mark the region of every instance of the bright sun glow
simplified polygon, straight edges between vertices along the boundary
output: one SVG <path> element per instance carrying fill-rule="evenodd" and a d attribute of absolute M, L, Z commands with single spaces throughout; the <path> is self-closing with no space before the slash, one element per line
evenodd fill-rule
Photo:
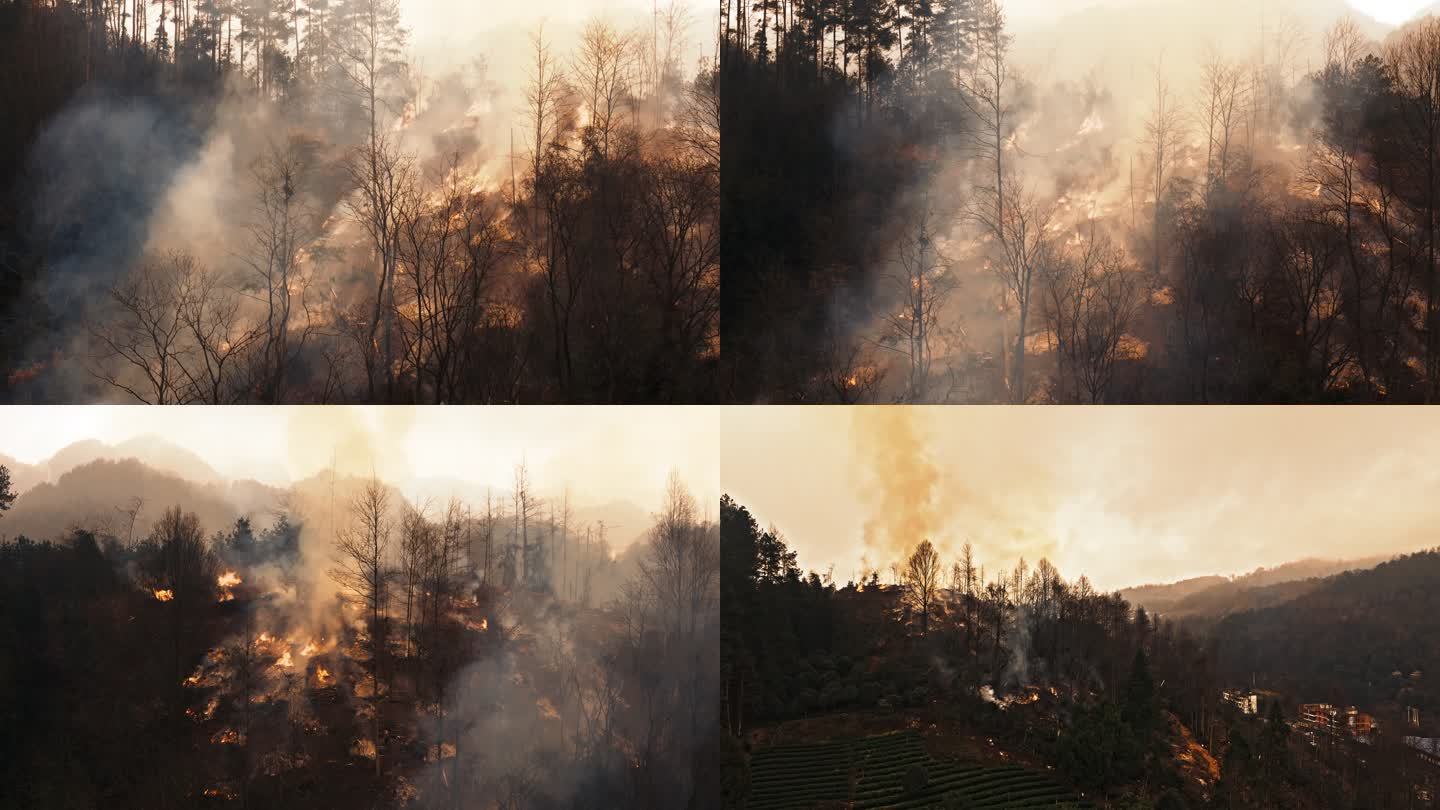
<path fill-rule="evenodd" d="M 1406 21 L 1429 4 L 1430 0 L 1348 0 L 1349 4 L 1358 11 L 1368 15 L 1381 22 L 1393 25 L 1398 25 Z"/>

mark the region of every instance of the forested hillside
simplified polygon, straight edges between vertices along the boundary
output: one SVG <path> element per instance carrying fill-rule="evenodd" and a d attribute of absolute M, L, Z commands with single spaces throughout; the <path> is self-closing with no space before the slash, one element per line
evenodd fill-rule
<path fill-rule="evenodd" d="M 1440 711 L 1440 694 L 1433 682 L 1440 674 L 1440 591 L 1440 551 L 1426 551 L 1400 557 L 1369 570 L 1353 571 L 1328 578 L 1304 595 L 1274 607 L 1231 615 L 1215 628 L 1228 670 L 1241 676 L 1254 671 L 1288 691 L 1337 702 L 1362 703 L 1398 713 L 1403 705 L 1421 707 L 1425 713 Z"/>
<path fill-rule="evenodd" d="M 643 401 L 714 400 L 718 349 L 718 101 L 713 70 L 690 59 L 700 29 L 677 2 L 644 19 L 594 20 L 559 45 L 536 16 L 518 86 L 498 86 L 481 52 L 451 55 L 433 74 L 410 48 L 400 0 L 221 1 L 217 0 L 2 0 L 0 7 L 0 400 L 45 402 L 106 400 L 157 403 Z"/>
<path fill-rule="evenodd" d="M 13 535 L 0 544 L 0 808 L 71 807 L 301 808 L 349 806 L 377 808 L 715 808 L 718 804 L 718 754 L 713 733 L 718 684 L 713 656 L 718 644 L 716 531 L 676 473 L 638 541 L 617 556 L 603 530 L 575 520 L 568 498 L 548 504 L 522 463 L 512 492 L 485 502 L 408 500 L 382 480 L 342 479 L 323 487 L 296 485 L 265 518 L 203 519 L 190 505 L 213 512 L 201 489 L 170 492 L 178 503 L 145 507 L 155 515 L 137 531 L 76 527 L 43 538 Z M 0 532 L 28 509 L 29 492 L 16 495 L 0 465 Z M 100 460 L 65 475 L 118 464 Z"/>
<path fill-rule="evenodd" d="M 1171 619 L 1221 617 L 1230 613 L 1270 606 L 1289 601 L 1319 585 L 1322 579 L 1342 572 L 1370 568 L 1388 559 L 1389 555 L 1349 561 L 1304 560 L 1256 570 L 1237 577 L 1201 577 L 1166 585 L 1148 585 L 1125 589 L 1121 592 L 1130 602 L 1144 606 L 1153 613 L 1162 614 Z"/>
<path fill-rule="evenodd" d="M 1253 4 L 1169 4 L 1158 10 L 1099 4 L 1028 51 L 999 0 L 870 0 L 860 3 L 766 1 L 721 4 L 725 177 L 722 185 L 726 393 L 741 402 L 1433 402 L 1440 396 L 1440 292 L 1437 288 L 1437 93 L 1428 70 L 1440 54 L 1440 20 L 1424 16 L 1374 42 L 1379 26 L 1348 20 L 1343 4 L 1301 4 L 1265 17 Z M 1165 16 L 1203 18 L 1172 57 L 1146 25 Z"/>
<path fill-rule="evenodd" d="M 926 794 L 924 777 L 889 787 L 855 762 L 889 733 L 912 729 L 924 740 L 912 755 L 929 774 L 959 783 L 959 771 L 1004 767 L 1045 768 L 1086 801 L 1122 808 L 1406 808 L 1440 776 L 1403 743 L 1404 735 L 1422 733 L 1402 720 L 1404 706 L 1418 708 L 1428 729 L 1438 707 L 1426 680 L 1437 665 L 1434 584 L 1440 576 L 1440 552 L 1425 552 L 1326 578 L 1273 582 L 1279 570 L 1312 571 L 1316 560 L 1262 571 L 1239 597 L 1306 584 L 1299 597 L 1276 596 L 1278 606 L 1177 621 L 1093 588 L 1085 576 L 1066 580 L 1049 561 L 988 569 L 967 544 L 950 560 L 922 540 L 886 575 L 843 584 L 801 569 L 779 528 L 763 529 L 748 509 L 728 497 L 722 500 L 722 704 L 727 802 L 738 808 L 749 795 L 768 801 L 802 776 L 776 764 L 808 756 L 817 763 L 807 776 L 827 796 L 844 794 L 843 776 L 872 781 L 878 807 Z M 1300 706 L 1326 702 L 1373 717 L 1376 725 L 1359 736 L 1335 735 L 1301 721 Z M 1253 683 L 1257 704 L 1246 714 L 1224 695 L 1250 692 Z M 945 799 L 963 807 L 985 799 L 963 792 Z"/>

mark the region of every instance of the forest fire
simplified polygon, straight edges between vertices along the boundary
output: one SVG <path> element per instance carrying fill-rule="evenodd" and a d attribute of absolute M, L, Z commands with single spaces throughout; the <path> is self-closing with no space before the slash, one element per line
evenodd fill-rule
<path fill-rule="evenodd" d="M 1005 710 L 1016 705 L 1026 705 L 1038 702 L 1040 695 L 1040 688 L 1033 686 L 1026 686 L 1021 691 L 1004 695 L 998 697 L 993 686 L 987 684 L 979 687 L 978 694 L 980 698 Z"/>
<path fill-rule="evenodd" d="M 217 601 L 222 602 L 234 601 L 235 597 L 233 589 L 242 583 L 241 578 L 236 571 L 230 570 L 224 572 L 217 577 L 217 585 L 221 591 Z"/>
<path fill-rule="evenodd" d="M 57 572 L 74 558 L 86 576 L 105 577 L 116 587 L 95 590 L 88 612 L 109 631 L 83 634 L 84 651 L 65 651 L 67 672 L 89 667 L 102 688 L 78 690 L 85 716 L 98 716 L 111 700 L 128 715 L 157 718 L 111 745 L 97 746 L 96 773 L 141 772 L 104 788 L 124 807 L 427 806 L 448 805 L 449 788 L 465 792 L 464 806 L 504 807 L 511 782 L 530 792 L 536 772 L 557 762 L 578 774 L 619 770 L 618 748 L 656 752 L 644 764 L 660 807 L 680 806 L 696 781 L 689 771 L 704 742 L 687 708 L 714 702 L 717 689 L 691 677 L 691 666 L 718 634 L 718 529 L 676 477 L 664 503 L 686 556 L 671 563 L 655 541 L 636 541 L 628 557 L 612 551 L 604 531 L 574 517 L 596 508 L 588 495 L 573 502 L 562 490 L 553 520 L 522 465 L 515 503 L 523 522 L 483 501 L 483 513 L 457 500 L 442 511 L 395 496 L 398 487 L 369 477 L 340 481 L 336 527 L 326 526 L 330 485 L 321 499 L 297 486 L 270 527 L 253 527 L 248 516 L 218 525 L 175 506 L 132 542 L 109 535 L 82 550 L 110 557 L 103 566 L 58 541 L 0 553 L 47 555 Z M 373 578 L 336 573 L 335 557 L 354 553 L 332 537 L 360 536 L 370 526 L 386 549 L 375 560 L 384 583 L 375 599 Z M 640 567 L 651 561 L 672 581 L 685 581 L 704 601 L 676 597 L 646 581 Z M 607 777 L 597 807 L 636 806 L 635 789 L 616 775 Z M 626 634 L 611 605 L 630 597 L 633 619 L 651 628 L 673 619 L 671 633 Z M 166 774 L 151 775 L 142 756 L 164 750 Z M 555 806 L 568 806 L 573 774 L 561 773 Z M 95 667 L 94 662 L 128 657 L 135 666 Z M 654 718 L 638 710 L 643 698 L 657 702 Z M 387 801 L 350 800 L 368 790 Z M 66 727 L 81 736 L 91 731 L 78 723 Z M 543 541 L 543 556 L 523 549 Z M 143 610 L 152 598 L 169 606 Z M 277 486 L 266 498 L 288 495 Z"/>

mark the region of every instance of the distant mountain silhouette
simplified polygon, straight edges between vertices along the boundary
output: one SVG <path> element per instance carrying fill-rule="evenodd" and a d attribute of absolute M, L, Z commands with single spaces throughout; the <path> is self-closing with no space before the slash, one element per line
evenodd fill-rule
<path fill-rule="evenodd" d="M 167 440 L 152 434 L 129 439 L 113 446 L 93 439 L 76 442 L 63 448 L 42 464 L 47 470 L 52 481 L 67 472 L 95 460 L 104 459 L 116 460 L 130 458 L 138 460 L 155 470 L 169 472 L 191 481 L 203 483 L 218 483 L 223 479 L 218 472 L 198 455 Z"/>
<path fill-rule="evenodd" d="M 156 468 L 130 457 L 120 460 L 101 459 L 88 461 L 50 480 L 23 490 L 0 528 L 12 538 L 23 533 L 33 539 L 57 539 L 76 526 L 125 538 L 131 534 L 128 515 L 124 512 L 136 497 L 143 500 L 132 534 L 141 538 L 166 509 L 177 505 L 197 515 L 207 533 L 228 528 L 238 516 L 269 511 L 279 504 L 284 491 L 252 482 L 210 483 L 188 480 L 173 472 Z M 268 518 L 258 522 L 268 525 Z"/>
<path fill-rule="evenodd" d="M 0 452 L 0 466 L 6 466 L 10 472 L 12 488 L 17 492 L 21 492 L 47 479 L 47 472 L 41 467 L 24 463 Z"/>
<path fill-rule="evenodd" d="M 168 472 L 192 482 L 208 484 L 223 483 L 223 477 L 198 455 L 167 440 L 153 434 L 132 438 L 114 445 L 93 439 L 77 441 L 62 448 L 49 457 L 34 464 L 26 464 L 0 452 L 0 464 L 10 469 L 15 490 L 22 492 L 42 483 L 56 481 L 66 473 L 95 461 L 135 459 L 155 471 Z"/>
<path fill-rule="evenodd" d="M 1371 568 L 1394 555 L 1382 555 L 1348 561 L 1304 559 L 1269 568 L 1260 568 L 1239 577 L 1208 576 L 1189 579 L 1170 584 L 1147 585 L 1121 590 L 1122 596 L 1135 605 L 1143 606 L 1147 611 L 1175 619 L 1219 617 L 1235 612 L 1277 605 L 1298 597 L 1319 586 L 1322 578 L 1346 571 Z"/>

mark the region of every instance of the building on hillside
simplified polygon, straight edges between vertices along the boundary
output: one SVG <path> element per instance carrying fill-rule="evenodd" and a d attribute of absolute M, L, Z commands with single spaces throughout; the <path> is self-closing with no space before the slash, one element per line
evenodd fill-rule
<path fill-rule="evenodd" d="M 1304 703 L 1299 706 L 1299 722 L 1318 730 L 1330 730 L 1335 709 L 1332 705 L 1324 703 Z"/>
<path fill-rule="evenodd" d="M 1346 730 L 1352 737 L 1368 737 L 1375 729 L 1375 718 L 1367 713 L 1359 712 L 1354 706 L 1346 708 L 1345 715 Z"/>
<path fill-rule="evenodd" d="M 1433 766 L 1440 767 L 1440 738 L 1430 737 L 1406 736 L 1402 739 L 1406 745 L 1413 749 L 1422 760 Z"/>
<path fill-rule="evenodd" d="M 1258 714 L 1258 696 L 1254 691 L 1231 690 L 1225 690 L 1222 694 L 1223 699 L 1228 703 L 1235 706 L 1245 715 L 1253 715 Z"/>
<path fill-rule="evenodd" d="M 1346 736 L 1367 742 L 1376 729 L 1376 722 L 1374 717 L 1352 706 L 1341 708 L 1325 703 L 1300 704 L 1299 711 L 1301 724 L 1311 730 L 1322 731 L 1337 736 Z"/>

